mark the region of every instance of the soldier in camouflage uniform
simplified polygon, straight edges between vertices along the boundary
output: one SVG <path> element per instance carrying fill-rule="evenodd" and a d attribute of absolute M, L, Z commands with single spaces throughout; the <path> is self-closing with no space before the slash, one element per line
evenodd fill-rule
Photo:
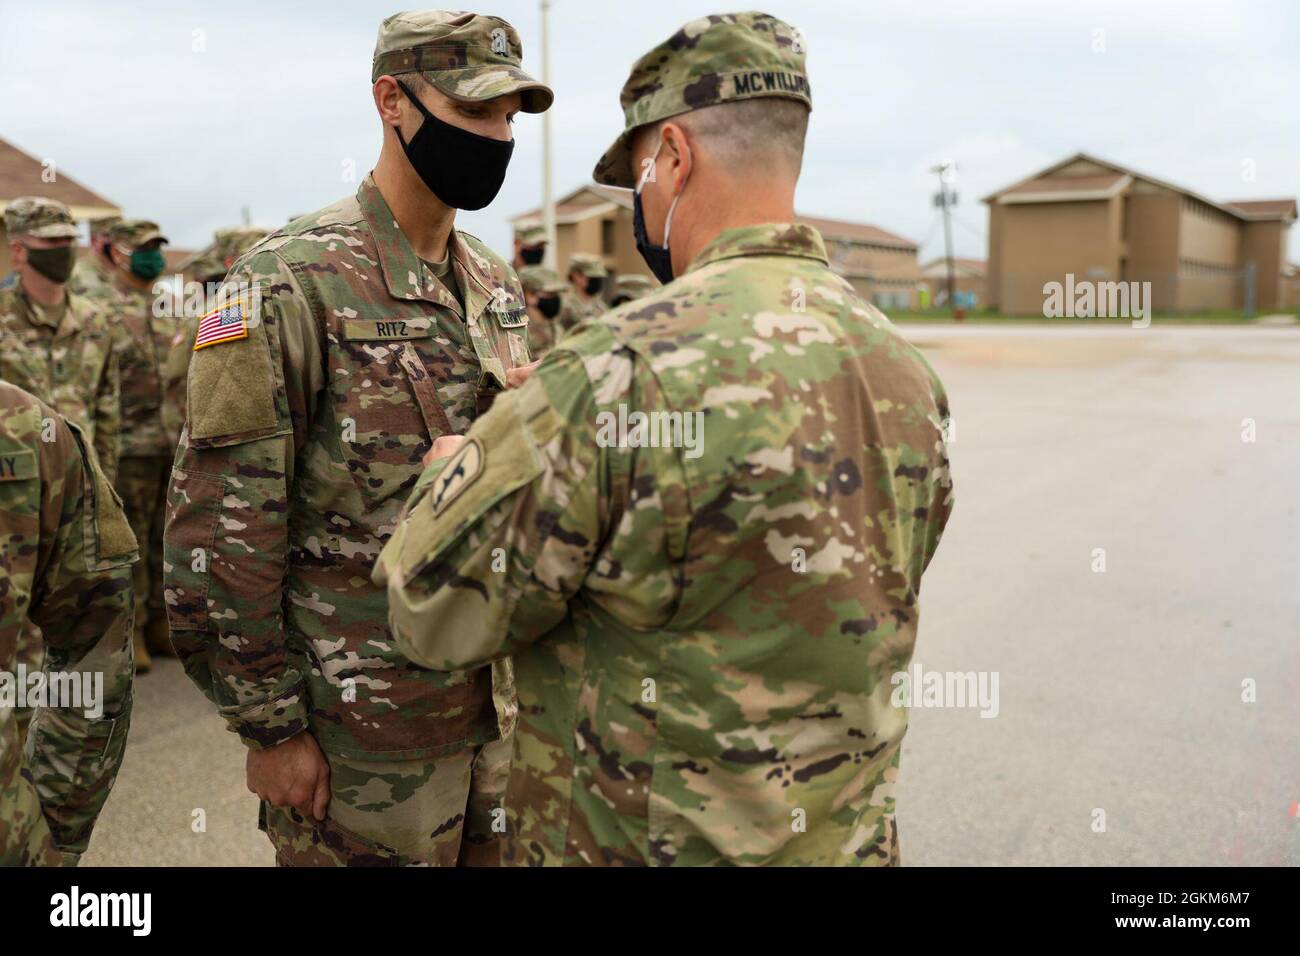
<path fill-rule="evenodd" d="M 514 225 L 512 267 L 518 271 L 527 266 L 539 266 L 543 264 L 547 245 L 547 234 L 544 224 L 536 220 L 522 220 Z"/>
<path fill-rule="evenodd" d="M 573 311 L 581 321 L 604 312 L 608 306 L 602 297 L 603 285 L 609 274 L 603 261 L 599 256 L 583 253 L 575 253 L 569 258 L 568 279 L 571 288 L 570 303 Z"/>
<path fill-rule="evenodd" d="M 646 295 L 653 291 L 656 287 L 655 282 L 649 277 L 637 274 L 625 274 L 617 277 L 613 285 L 611 301 L 611 309 Z"/>
<path fill-rule="evenodd" d="M 80 426 L 93 445 L 104 473 L 112 480 L 117 466 L 120 423 L 118 362 L 112 348 L 110 320 L 99 305 L 68 290 L 69 269 L 76 258 L 77 226 L 65 204 L 36 196 L 13 200 L 5 209 L 4 218 L 18 281 L 0 294 L 0 378 L 31 392 Z M 47 265 L 41 257 L 52 258 Z"/>
<path fill-rule="evenodd" d="M 162 593 L 162 531 L 165 512 L 165 494 L 174 446 L 164 416 L 163 369 L 178 324 L 171 310 L 154 308 L 158 297 L 153 285 L 165 267 L 161 246 L 168 241 L 153 221 L 125 218 L 110 228 L 110 254 L 113 264 L 114 347 L 120 365 L 122 434 L 116 488 L 123 501 L 129 522 L 141 549 L 141 560 L 134 566 L 135 594 L 135 653 L 137 670 L 147 672 L 151 666 L 151 650 L 168 654 L 169 642 Z"/>
<path fill-rule="evenodd" d="M 205 320 L 189 370 L 189 415 L 172 479 L 166 540 L 167 598 L 175 643 L 188 672 L 248 747 L 248 787 L 263 797 L 261 822 L 284 865 L 496 863 L 500 841 L 492 826 L 504 785 L 514 700 L 506 668 L 477 668 L 441 675 L 411 665 L 393 646 L 386 619 L 387 593 L 370 581 L 371 569 L 436 437 L 463 433 L 506 387 L 507 372 L 529 363 L 523 295 L 513 270 L 480 240 L 454 228 L 455 210 L 490 200 L 501 181 L 476 179 L 484 170 L 505 176 L 499 150 L 511 148 L 509 119 L 517 108 L 536 113 L 550 107 L 551 91 L 522 72 L 519 36 L 505 20 L 465 13 L 426 12 L 390 16 L 381 26 L 372 69 L 375 101 L 385 128 L 380 160 L 354 196 L 292 222 L 234 265 L 225 289 L 248 289 L 247 301 Z M 426 126 L 462 154 L 450 180 L 429 166 L 424 150 Z"/>
<path fill-rule="evenodd" d="M 74 864 L 86 847 L 94 824 L 112 787 L 123 756 L 131 712 L 131 588 L 129 563 L 136 558 L 134 541 L 118 501 L 79 428 L 18 387 L 0 381 L 0 561 L 5 585 L 0 591 L 0 705 L 0 866 Z M 36 683 L 16 658 L 17 636 L 32 623 L 40 628 L 46 640 L 45 688 L 81 689 L 75 697 L 52 700 L 38 709 L 24 750 L 13 711 L 19 682 L 31 693 Z"/>
<path fill-rule="evenodd" d="M 891 674 L 907 667 L 917 632 L 919 586 L 949 512 L 952 488 L 940 421 L 948 415 L 943 389 L 924 360 L 880 313 L 830 270 L 819 233 L 793 221 L 793 200 L 810 102 L 801 40 L 788 24 L 749 12 L 694 20 L 637 62 L 622 92 L 627 128 L 596 168 L 600 183 L 636 187 L 632 172 L 652 168 L 636 200 L 644 256 L 669 284 L 568 334 L 521 387 L 509 393 L 462 438 L 441 442 L 375 572 L 389 583 L 391 623 L 398 647 L 424 666 L 451 671 L 514 655 L 520 714 L 507 803 L 506 863 L 539 865 L 886 864 L 898 861 L 893 795 L 907 711 L 891 706 Z"/>
<path fill-rule="evenodd" d="M 77 253 L 75 241 L 79 232 L 66 205 L 36 196 L 14 199 L 5 209 L 4 218 L 16 280 L 0 291 L 0 379 L 26 389 L 78 424 L 96 451 L 101 466 L 112 481 L 117 465 L 120 424 L 118 368 L 108 321 L 102 311 L 89 300 L 69 293 L 67 284 Z M 42 645 L 38 627 L 29 624 L 19 639 L 18 660 L 34 671 L 42 666 Z M 19 708 L 15 719 L 24 731 L 31 716 L 31 708 Z"/>
<path fill-rule="evenodd" d="M 88 254 L 78 258 L 69 287 L 71 292 L 93 300 L 103 307 L 116 297 L 114 277 L 115 270 L 111 256 L 111 228 L 122 220 L 120 216 L 113 215 L 89 220 L 90 242 Z"/>
<path fill-rule="evenodd" d="M 560 335 L 577 324 L 577 319 L 565 301 L 566 283 L 555 271 L 544 266 L 526 266 L 518 272 L 529 314 L 529 350 L 534 360 L 540 360 L 552 349 Z"/>
<path fill-rule="evenodd" d="M 187 283 L 193 282 L 203 287 L 203 301 L 214 301 L 224 278 L 233 263 L 269 234 L 270 230 L 255 226 L 238 226 L 216 230 L 213 242 L 181 265 L 180 269 Z M 186 416 L 186 383 L 201 314 L 209 309 L 193 310 L 187 294 L 184 313 L 179 319 L 162 372 L 164 400 L 163 410 L 165 427 L 173 443 L 177 442 Z"/>

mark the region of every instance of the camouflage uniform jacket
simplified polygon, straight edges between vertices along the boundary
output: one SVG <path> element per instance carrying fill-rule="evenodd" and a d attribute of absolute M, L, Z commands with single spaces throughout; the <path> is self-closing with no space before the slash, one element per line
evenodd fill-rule
<path fill-rule="evenodd" d="M 395 649 L 387 625 L 387 594 L 370 580 L 371 568 L 421 470 L 422 457 L 441 434 L 463 433 L 504 387 L 507 368 L 528 363 L 522 290 L 512 269 L 477 239 L 453 231 L 449 252 L 468 315 L 413 251 L 369 176 L 354 197 L 293 223 L 238 260 L 227 279 L 261 290 L 260 320 L 249 323 L 247 338 L 200 347 L 193 356 L 188 382 L 189 413 L 169 493 L 164 576 L 173 639 L 189 673 L 249 746 L 273 746 L 309 726 L 325 751 L 359 759 L 421 759 L 489 741 L 497 736 L 489 670 L 440 675 L 414 666 Z"/>
<path fill-rule="evenodd" d="M 107 317 L 89 300 L 76 295 L 66 296 L 64 315 L 56 328 L 44 322 L 19 283 L 0 291 L 0 378 L 32 393 L 78 424 L 93 444 L 101 466 L 111 483 L 116 473 L 120 426 L 120 388 L 118 366 Z"/>
<path fill-rule="evenodd" d="M 68 285 L 69 291 L 75 294 L 94 299 L 103 304 L 116 296 L 116 289 L 111 275 L 107 268 L 92 251 L 79 258 L 74 268 L 73 274 Z"/>
<path fill-rule="evenodd" d="M 375 574 L 389 577 L 392 624 L 399 648 L 424 665 L 449 670 L 513 654 L 520 712 L 507 804 L 505 861 L 518 865 L 884 864 L 897 860 L 893 791 L 907 712 L 891 705 L 891 674 L 907 666 L 917 634 L 919 583 L 950 511 L 951 484 L 940 422 L 947 414 L 944 390 L 922 358 L 880 313 L 828 268 L 822 238 L 808 226 L 773 224 L 726 230 L 701 252 L 682 279 L 581 326 L 472 429 L 457 455 L 428 469 Z M 676 449 L 636 438 L 619 445 L 616 421 L 635 412 L 702 419 L 693 450 L 683 426 Z"/>
<path fill-rule="evenodd" d="M 113 325 L 121 375 L 122 437 L 120 458 L 153 457 L 170 457 L 174 448 L 174 436 L 170 436 L 164 418 L 163 370 L 179 324 L 172 315 L 154 315 L 155 296 L 152 291 L 137 289 L 118 282 L 115 288 L 116 299 Z"/>
<path fill-rule="evenodd" d="M 562 324 L 565 329 L 569 330 L 588 319 L 605 313 L 607 309 L 604 300 L 595 296 L 587 298 L 572 289 L 563 299 L 563 305 L 561 313 L 557 318 L 562 320 Z"/>
<path fill-rule="evenodd" d="M 0 382 L 0 574 L 6 585 L 0 592 L 0 672 L 15 676 L 17 638 L 28 618 L 41 628 L 46 646 L 46 674 L 102 674 L 102 716 L 88 718 L 83 707 L 39 707 L 29 732 L 26 755 L 19 751 L 13 700 L 3 699 L 17 688 L 0 689 L 0 866 L 70 862 L 85 849 L 123 757 L 131 710 L 132 648 L 130 564 L 136 559 L 135 543 L 118 500 L 76 428 L 26 392 Z"/>
<path fill-rule="evenodd" d="M 571 306 L 568 295 L 561 295 L 561 309 L 552 319 L 531 315 L 528 330 L 528 343 L 529 351 L 534 360 L 540 360 L 554 348 L 558 340 L 578 325 L 581 319 Z"/>

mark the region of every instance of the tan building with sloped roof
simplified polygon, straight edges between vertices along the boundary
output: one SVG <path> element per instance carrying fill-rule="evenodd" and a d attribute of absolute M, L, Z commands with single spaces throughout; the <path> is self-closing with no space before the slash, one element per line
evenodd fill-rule
<path fill-rule="evenodd" d="M 832 268 L 850 281 L 863 296 L 885 309 L 914 309 L 921 278 L 916 243 L 870 224 L 799 215 L 796 220 L 816 227 L 824 238 Z M 572 253 L 583 252 L 601 256 L 612 275 L 625 274 L 650 275 L 635 246 L 632 225 L 632 191 L 590 183 L 559 198 L 556 203 L 556 266 L 563 276 Z M 511 217 L 511 223 L 542 219 L 540 208 Z"/>
<path fill-rule="evenodd" d="M 42 196 L 60 201 L 68 206 L 74 219 L 80 222 L 105 216 L 122 214 L 120 208 L 71 178 L 57 165 L 49 167 L 42 161 L 0 138 L 0 215 L 11 200 L 26 196 Z M 10 272 L 9 240 L 0 221 L 0 278 Z"/>
<path fill-rule="evenodd" d="M 1007 314 L 1043 314 L 1045 283 L 1073 281 L 1151 282 L 1151 308 L 1161 312 L 1253 309 L 1259 313 L 1283 308 L 1288 233 L 1297 213 L 1296 199 L 1217 201 L 1081 152 L 984 198 L 989 207 L 988 302 Z"/>

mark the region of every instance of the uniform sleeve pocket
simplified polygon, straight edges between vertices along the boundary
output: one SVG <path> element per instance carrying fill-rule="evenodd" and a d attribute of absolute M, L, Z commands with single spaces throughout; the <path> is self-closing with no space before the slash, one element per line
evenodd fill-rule
<path fill-rule="evenodd" d="M 209 625 L 208 598 L 214 545 L 225 492 L 224 481 L 218 477 L 175 469 L 169 496 L 165 538 L 166 584 L 164 595 L 171 629 L 207 631 Z"/>

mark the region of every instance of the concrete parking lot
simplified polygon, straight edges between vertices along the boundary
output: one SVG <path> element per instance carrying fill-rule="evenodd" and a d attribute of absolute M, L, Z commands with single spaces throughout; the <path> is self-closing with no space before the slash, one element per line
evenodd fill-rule
<path fill-rule="evenodd" d="M 959 327 L 907 326 L 948 387 L 954 415 L 957 509 L 924 585 L 917 660 L 925 670 L 997 673 L 998 716 L 983 719 L 975 709 L 914 708 L 899 785 L 899 821 L 904 864 L 1300 865 L 1300 511 L 1300 329 L 1256 327 Z M 256 801 L 243 787 L 243 749 L 171 660 L 138 681 L 138 705 L 126 762 L 83 864 L 271 864 L 270 846 L 256 828 Z"/>

